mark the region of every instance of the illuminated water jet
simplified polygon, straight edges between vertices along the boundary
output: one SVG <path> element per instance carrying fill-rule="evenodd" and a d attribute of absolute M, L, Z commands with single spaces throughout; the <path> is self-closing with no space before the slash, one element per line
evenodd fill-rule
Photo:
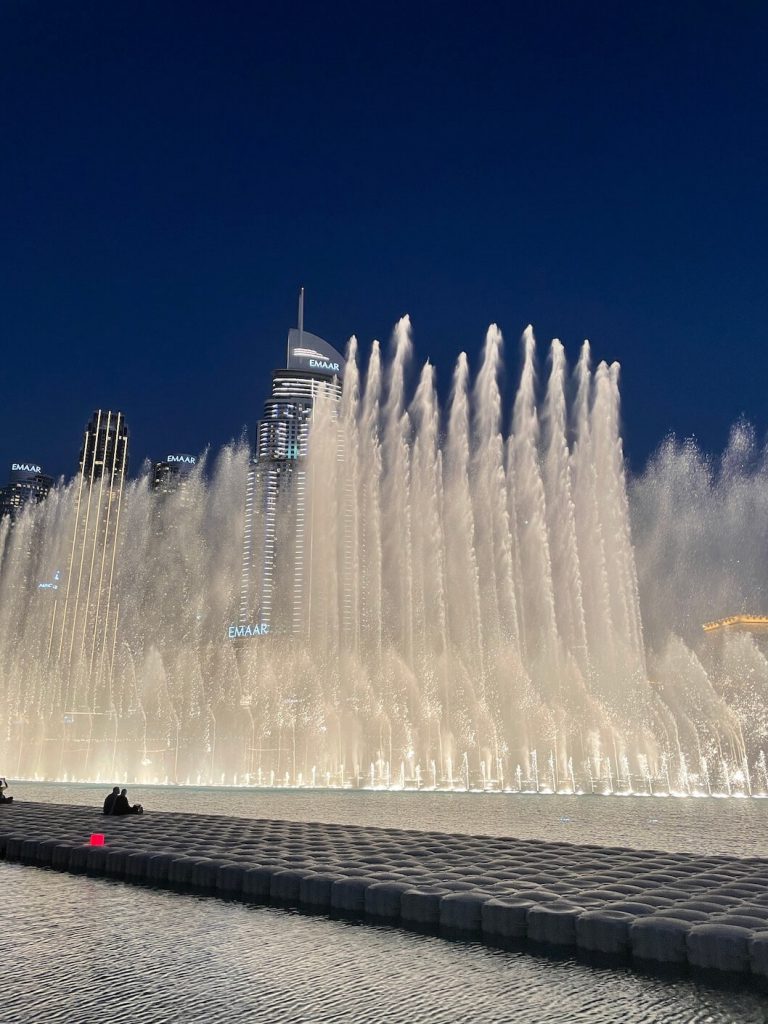
<path fill-rule="evenodd" d="M 730 637 L 716 657 L 658 623 L 669 590 L 669 567 L 660 556 L 665 528 L 674 539 L 675 523 L 655 521 L 651 482 L 674 490 L 671 455 L 665 452 L 633 491 L 641 570 L 639 584 L 619 426 L 618 365 L 591 367 L 590 346 L 584 343 L 572 378 L 559 340 L 552 343 L 545 382 L 539 379 L 533 332 L 524 332 L 522 371 L 506 433 L 501 394 L 502 339 L 498 327 L 489 328 L 479 370 L 473 380 L 466 355 L 459 356 L 445 414 L 440 413 L 433 366 L 426 364 L 409 390 L 410 322 L 398 323 L 388 364 L 375 343 L 363 373 L 355 339 L 349 345 L 343 400 L 316 399 L 307 464 L 307 616 L 305 637 L 255 636 L 233 644 L 226 635 L 238 605 L 248 449 L 236 444 L 198 462 L 181 494 L 154 495 L 144 474 L 124 492 L 115 584 L 120 614 L 113 673 L 101 686 L 84 686 L 75 672 L 64 704 L 63 669 L 48 650 L 57 593 L 37 586 L 65 567 L 76 498 L 76 483 L 59 486 L 41 506 L 27 509 L 12 529 L 0 523 L 0 660 L 3 728 L 0 753 L 7 774 L 32 778 L 111 779 L 219 784 L 226 778 L 253 785 L 327 785 L 496 792 L 749 795 L 768 792 L 763 730 L 747 722 L 736 679 L 745 664 L 765 688 L 768 663 L 750 637 Z M 699 623 L 715 618 L 710 607 L 697 613 Z M 641 624 L 641 593 L 651 633 Z"/>

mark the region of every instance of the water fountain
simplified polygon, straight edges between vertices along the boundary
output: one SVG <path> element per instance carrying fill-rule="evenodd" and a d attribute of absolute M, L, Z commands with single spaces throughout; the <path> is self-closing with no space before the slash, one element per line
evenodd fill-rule
<path fill-rule="evenodd" d="M 689 448 L 665 447 L 631 491 L 633 528 L 619 428 L 618 365 L 593 367 L 586 342 L 571 377 L 561 342 L 553 341 L 541 380 L 532 330 L 523 336 L 523 366 L 508 432 L 502 415 L 502 337 L 495 325 L 488 330 L 480 367 L 473 380 L 465 354 L 459 356 L 445 413 L 439 410 L 433 365 L 423 365 L 411 397 L 407 382 L 412 354 L 410 322 L 398 323 L 388 363 L 375 342 L 363 371 L 356 339 L 350 341 L 342 406 L 317 400 L 308 463 L 308 610 L 305 639 L 258 635 L 236 645 L 226 638 L 237 600 L 248 450 L 237 443 L 199 461 L 183 494 L 153 495 L 144 474 L 126 488 L 115 582 L 120 614 L 112 670 L 100 687 L 63 686 L 63 669 L 49 650 L 56 593 L 37 586 L 64 569 L 74 507 L 74 484 L 62 484 L 38 507 L 29 507 L 13 527 L 0 522 L 0 758 L 7 774 L 31 778 L 110 779 L 117 776 L 140 781 L 355 786 L 603 793 L 765 792 L 765 717 L 749 717 L 768 687 L 768 662 L 750 638 L 727 639 L 717 655 L 700 650 L 692 626 L 720 610 L 702 602 L 704 588 L 730 599 L 725 584 L 706 575 L 686 547 L 734 521 L 733 494 Z M 740 496 L 768 505 L 765 468 L 759 482 L 742 471 Z M 692 481 L 702 501 L 689 508 Z"/>

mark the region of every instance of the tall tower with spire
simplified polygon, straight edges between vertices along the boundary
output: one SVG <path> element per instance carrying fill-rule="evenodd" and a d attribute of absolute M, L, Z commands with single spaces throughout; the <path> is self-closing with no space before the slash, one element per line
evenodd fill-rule
<path fill-rule="evenodd" d="M 271 392 L 257 426 L 247 483 L 241 586 L 237 623 L 229 627 L 230 638 L 276 633 L 294 636 L 301 635 L 306 627 L 306 569 L 308 549 L 306 506 L 306 461 L 314 404 L 320 393 L 340 399 L 345 358 L 326 341 L 304 330 L 304 288 L 300 289 L 297 327 L 289 329 L 285 368 L 273 370 Z"/>

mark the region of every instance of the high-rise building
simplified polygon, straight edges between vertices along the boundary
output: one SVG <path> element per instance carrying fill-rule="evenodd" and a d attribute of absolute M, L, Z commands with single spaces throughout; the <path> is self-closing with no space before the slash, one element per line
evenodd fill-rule
<path fill-rule="evenodd" d="M 152 490 L 163 494 L 174 493 L 185 488 L 189 475 L 195 467 L 197 460 L 196 456 L 185 454 L 172 454 L 167 456 L 165 460 L 154 463 L 151 484 Z"/>
<path fill-rule="evenodd" d="M 303 634 L 306 623 L 306 462 L 310 429 L 315 401 L 321 393 L 336 400 L 340 399 L 345 361 L 342 355 L 326 341 L 303 330 L 303 288 L 300 296 L 298 327 L 289 331 L 287 347 L 287 367 L 273 370 L 271 396 L 265 401 L 263 417 L 257 423 L 256 440 L 248 473 L 241 587 L 237 624 L 229 627 L 229 638 L 275 633 L 294 636 Z"/>
<path fill-rule="evenodd" d="M 14 462 L 11 466 L 11 470 L 8 484 L 0 490 L 0 517 L 9 516 L 13 522 L 27 503 L 42 501 L 48 494 L 53 484 L 53 479 L 42 472 L 41 468 L 38 464 L 23 462 Z"/>
<path fill-rule="evenodd" d="M 74 714 L 109 711 L 109 695 L 119 616 L 119 605 L 114 592 L 115 573 L 123 493 L 128 461 L 128 430 L 122 412 L 96 410 L 86 427 L 80 454 L 79 471 L 75 481 L 75 505 L 66 576 L 59 587 L 51 628 L 49 652 L 60 666 L 63 704 Z"/>

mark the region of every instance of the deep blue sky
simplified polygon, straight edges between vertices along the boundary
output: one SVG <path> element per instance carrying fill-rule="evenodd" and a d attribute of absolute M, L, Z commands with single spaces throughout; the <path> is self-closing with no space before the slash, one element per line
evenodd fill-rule
<path fill-rule="evenodd" d="M 475 365 L 487 323 L 496 319 L 505 333 L 510 371 L 517 370 L 519 332 L 532 321 L 540 341 L 561 336 L 572 357 L 586 335 L 599 356 L 622 362 L 626 446 L 637 468 L 668 431 L 697 436 L 707 449 L 720 450 L 733 420 L 745 413 L 763 434 L 768 426 L 767 76 L 768 6 L 764 3 L 541 2 L 261 4 L 252 0 L 122 0 L 5 0 L 0 8 L 0 250 L 3 388 L 0 403 L 0 484 L 12 459 L 39 460 L 51 473 L 74 472 L 82 427 L 97 404 L 124 409 L 132 431 L 132 461 L 219 444 L 254 424 L 294 316 L 298 284 L 308 290 L 306 327 L 332 340 L 388 338 L 394 321 L 406 311 L 414 320 L 417 355 L 438 361 L 444 390 L 457 352 L 464 347 Z"/>

